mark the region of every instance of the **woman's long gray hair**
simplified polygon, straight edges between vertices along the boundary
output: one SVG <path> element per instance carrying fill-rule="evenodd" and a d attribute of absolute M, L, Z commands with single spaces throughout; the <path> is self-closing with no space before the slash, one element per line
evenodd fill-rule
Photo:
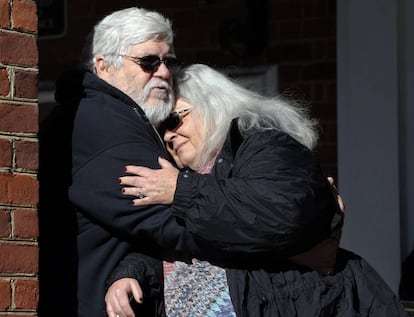
<path fill-rule="evenodd" d="M 122 58 L 119 54 L 128 54 L 129 50 L 131 46 L 151 40 L 164 41 L 172 47 L 173 41 L 173 34 L 171 22 L 160 14 L 154 11 L 149 11 L 145 9 L 136 7 L 133 7 L 116 11 L 107 16 L 97 23 L 92 33 L 89 35 L 82 53 L 82 63 L 83 67 L 95 73 L 94 60 L 95 55 L 104 55 L 106 65 L 112 65 L 116 68 L 122 65 Z"/>
<path fill-rule="evenodd" d="M 268 98 L 245 88 L 227 76 L 203 64 L 194 64 L 181 70 L 175 77 L 177 98 L 182 98 L 193 106 L 193 110 L 204 121 L 206 134 L 203 138 L 203 146 L 201 150 L 204 154 L 202 164 L 208 162 L 217 150 L 223 145 L 233 118 L 239 118 L 238 123 L 241 134 L 245 137 L 254 132 L 273 129 L 280 130 L 288 134 L 309 149 L 313 149 L 317 142 L 317 122 L 309 117 L 307 110 L 296 103 L 278 97 Z"/>

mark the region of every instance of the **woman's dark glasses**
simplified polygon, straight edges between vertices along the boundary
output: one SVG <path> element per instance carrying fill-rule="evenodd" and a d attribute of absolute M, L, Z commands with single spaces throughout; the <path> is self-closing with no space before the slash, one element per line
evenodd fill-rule
<path fill-rule="evenodd" d="M 186 108 L 170 113 L 170 114 L 166 120 L 164 120 L 163 125 L 164 126 L 166 130 L 170 130 L 171 131 L 177 128 L 182 122 L 182 118 L 186 116 L 191 110 L 191 108 Z"/>
<path fill-rule="evenodd" d="M 157 71 L 162 62 L 165 65 L 171 73 L 175 73 L 179 71 L 182 65 L 182 63 L 175 57 L 171 56 L 167 56 L 162 59 L 155 55 L 149 55 L 141 57 L 130 56 L 121 54 L 120 56 L 127 58 L 138 64 L 142 69 L 144 71 L 153 73 Z"/>

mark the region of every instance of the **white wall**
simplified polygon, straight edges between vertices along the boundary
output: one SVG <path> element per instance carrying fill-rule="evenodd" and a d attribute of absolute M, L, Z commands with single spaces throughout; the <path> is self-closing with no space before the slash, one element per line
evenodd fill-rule
<path fill-rule="evenodd" d="M 412 144 L 413 128 L 408 116 L 413 116 L 413 93 L 414 81 L 412 72 L 414 63 L 408 59 L 410 52 L 413 57 L 413 0 L 337 0 L 338 28 L 338 186 L 346 205 L 345 227 L 342 246 L 355 251 L 367 259 L 383 277 L 393 290 L 397 292 L 400 274 L 401 257 L 406 255 L 406 243 L 414 241 L 412 229 L 410 235 L 406 223 L 413 229 L 413 199 L 409 193 L 413 193 L 413 148 Z M 404 141 L 410 141 L 410 146 Z"/>
<path fill-rule="evenodd" d="M 400 120 L 401 170 L 401 192 L 402 220 L 402 228 L 403 238 L 402 251 L 403 259 L 414 247 L 414 150 L 414 1 L 410 0 L 401 1 L 400 13 L 402 17 L 400 20 L 400 27 L 401 31 L 400 40 L 401 44 L 400 57 L 400 66 L 399 70 L 400 76 L 400 92 L 401 100 Z"/>

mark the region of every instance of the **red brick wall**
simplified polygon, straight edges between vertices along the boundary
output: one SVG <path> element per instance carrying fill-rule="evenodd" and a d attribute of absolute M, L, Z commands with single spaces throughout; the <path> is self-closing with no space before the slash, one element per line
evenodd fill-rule
<path fill-rule="evenodd" d="M 38 159 L 38 141 L 37 137 L 38 127 L 37 85 L 38 77 L 38 51 L 36 38 L 37 32 L 37 17 L 35 1 L 25 0 L 0 0 L 0 186 L 0 316 L 36 316 L 36 311 L 39 293 L 38 288 L 38 222 L 37 217 L 38 191 L 39 187 L 37 179 Z"/>

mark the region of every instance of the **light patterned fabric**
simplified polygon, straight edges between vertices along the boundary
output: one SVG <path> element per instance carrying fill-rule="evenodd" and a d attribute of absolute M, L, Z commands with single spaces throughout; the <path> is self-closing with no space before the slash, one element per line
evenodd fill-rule
<path fill-rule="evenodd" d="M 192 265 L 178 261 L 172 263 L 164 261 L 164 291 L 166 312 L 168 317 L 236 317 L 231 301 L 228 288 L 225 269 L 212 265 L 205 261 L 199 261 L 194 259 Z"/>
<path fill-rule="evenodd" d="M 173 263 L 163 261 L 164 273 L 164 291 L 166 312 L 168 317 L 236 317 L 230 297 L 227 281 L 226 273 L 224 269 L 213 265 L 205 261 L 201 261 L 194 259 L 192 264 L 177 261 Z M 201 174 L 210 173 L 215 161 L 218 151 L 216 155 L 202 168 L 197 172 Z"/>

